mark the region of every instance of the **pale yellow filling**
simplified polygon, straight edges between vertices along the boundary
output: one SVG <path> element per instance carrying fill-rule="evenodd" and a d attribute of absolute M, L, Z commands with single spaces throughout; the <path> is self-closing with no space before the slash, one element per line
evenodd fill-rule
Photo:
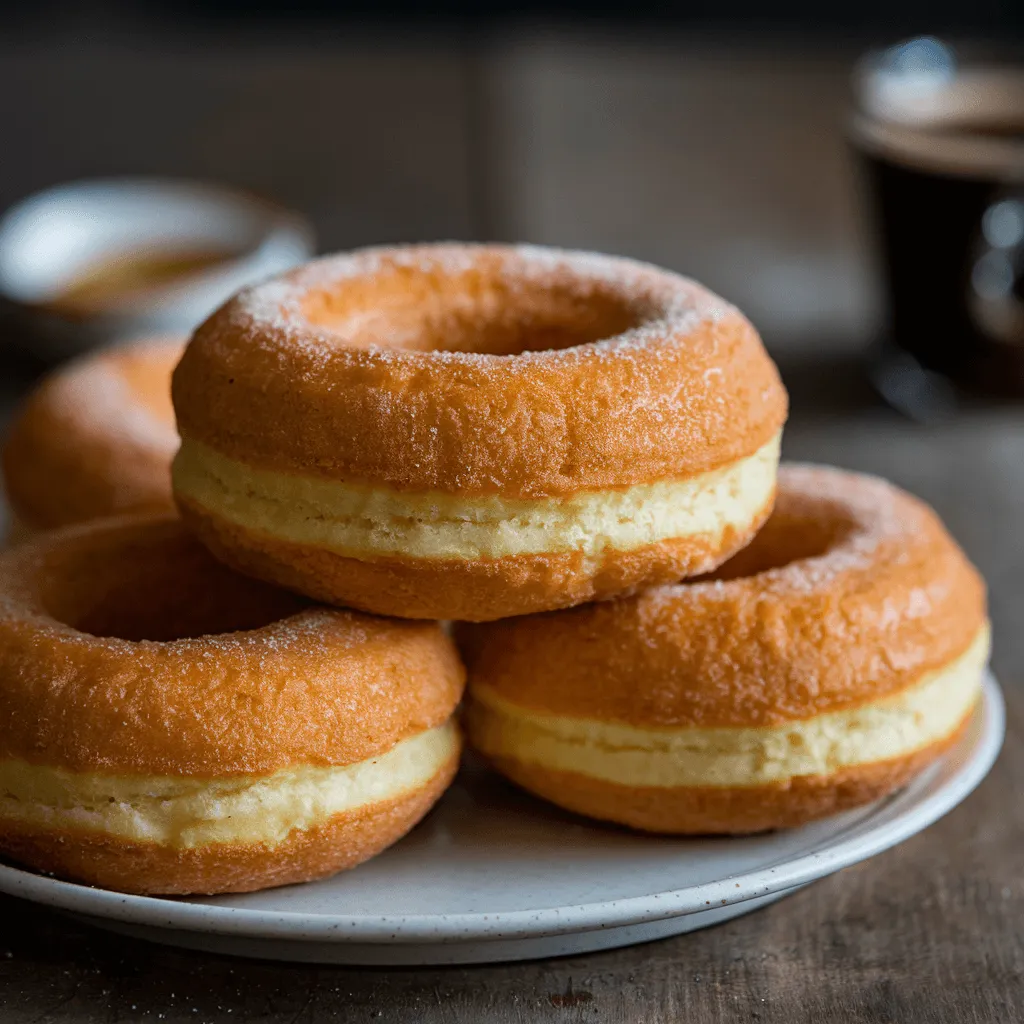
<path fill-rule="evenodd" d="M 272 847 L 282 842 L 294 830 L 303 830 L 325 822 L 334 815 L 392 799 L 426 784 L 458 751 L 457 727 L 450 722 L 402 741 L 386 753 L 354 764 L 337 767 L 297 766 L 268 775 L 210 779 L 78 773 L 11 760 L 0 762 L 0 826 L 13 820 L 46 830 L 80 830 L 187 850 L 215 843 L 261 843 Z"/>
<path fill-rule="evenodd" d="M 399 555 L 429 559 L 474 559 L 578 551 L 591 556 L 608 549 L 627 551 L 671 539 L 701 536 L 719 537 L 727 528 L 746 529 L 767 505 L 775 486 L 780 440 L 779 435 L 754 454 L 720 469 L 684 480 L 666 480 L 617 491 L 586 491 L 564 498 L 527 500 L 498 497 L 463 497 L 437 492 L 414 493 L 294 475 L 250 467 L 193 440 L 184 440 L 173 467 L 175 491 L 239 526 L 288 541 L 355 555 Z"/>
<path fill-rule="evenodd" d="M 803 776 L 828 775 L 840 769 L 903 756 L 951 735 L 977 701 L 989 648 L 989 631 L 986 625 L 964 654 L 942 669 L 925 675 L 914 686 L 868 705 L 771 727 L 747 728 L 640 728 L 589 719 L 540 714 L 522 709 L 480 684 L 471 687 L 472 702 L 466 720 L 470 741 L 486 755 L 510 758 L 554 770 L 574 772 L 625 786 L 652 787 L 712 786 L 725 787 L 757 786 Z"/>

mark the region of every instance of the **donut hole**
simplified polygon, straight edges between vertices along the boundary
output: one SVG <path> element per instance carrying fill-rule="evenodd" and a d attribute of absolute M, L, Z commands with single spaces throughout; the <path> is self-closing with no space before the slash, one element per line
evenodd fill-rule
<path fill-rule="evenodd" d="M 380 347 L 410 351 L 445 351 L 505 355 L 565 349 L 620 335 L 650 319 L 650 313 L 638 299 L 627 297 L 609 281 L 536 280 L 530 277 L 517 277 L 485 262 L 480 268 L 453 276 L 438 269 L 391 266 L 386 274 L 348 279 L 334 288 L 308 291 L 303 303 L 303 314 L 311 324 L 337 335 L 345 345 L 360 348 Z"/>
<path fill-rule="evenodd" d="M 99 637 L 163 642 L 259 629 L 298 612 L 310 602 L 267 584 L 240 576 L 219 563 L 175 521 L 153 520 L 128 529 L 122 526 L 103 532 L 93 532 L 51 553 L 43 577 L 46 581 L 41 597 L 46 614 L 77 631 Z"/>
<path fill-rule="evenodd" d="M 807 560 L 825 556 L 846 538 L 854 527 L 853 523 L 839 515 L 822 516 L 820 509 L 787 509 L 780 498 L 780 504 L 750 544 L 713 572 L 701 579 L 726 581 L 754 576 Z"/>

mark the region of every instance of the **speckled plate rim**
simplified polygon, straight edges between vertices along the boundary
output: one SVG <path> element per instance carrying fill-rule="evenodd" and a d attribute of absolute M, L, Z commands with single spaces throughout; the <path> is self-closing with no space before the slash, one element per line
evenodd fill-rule
<path fill-rule="evenodd" d="M 803 885 L 882 852 L 926 828 L 965 799 L 985 777 L 1000 752 L 1005 729 L 1005 706 L 996 680 L 987 673 L 981 699 L 965 736 L 934 769 L 899 793 L 879 803 L 866 816 L 798 856 L 764 864 L 755 870 L 684 888 L 586 904 L 501 912 L 398 916 L 328 915 L 263 911 L 122 894 L 56 880 L 0 864 L 0 892 L 78 914 L 151 927 L 258 938 L 347 943 L 443 943 L 553 936 L 660 921 L 742 902 Z"/>

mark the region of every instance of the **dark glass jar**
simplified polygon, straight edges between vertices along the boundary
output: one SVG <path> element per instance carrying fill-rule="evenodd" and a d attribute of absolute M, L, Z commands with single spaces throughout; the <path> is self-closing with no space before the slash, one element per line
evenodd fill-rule
<path fill-rule="evenodd" d="M 1024 397 L 1024 318 L 1017 315 L 1020 305 L 1024 219 L 1019 234 L 1014 233 L 1020 197 L 1024 197 L 1024 62 L 1015 54 L 959 48 L 926 37 L 870 55 L 860 64 L 855 78 L 858 108 L 852 123 L 852 139 L 861 159 L 873 206 L 887 311 L 886 334 L 875 351 L 874 378 L 885 396 L 914 415 L 924 415 L 950 402 L 958 389 Z"/>

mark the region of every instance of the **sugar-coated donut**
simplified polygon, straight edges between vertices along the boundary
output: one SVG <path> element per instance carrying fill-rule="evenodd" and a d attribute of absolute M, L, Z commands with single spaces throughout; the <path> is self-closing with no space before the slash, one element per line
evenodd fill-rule
<path fill-rule="evenodd" d="M 459 627 L 470 680 L 466 724 L 468 740 L 511 780 L 569 810 L 646 830 L 673 833 L 745 833 L 790 826 L 876 799 L 909 780 L 949 745 L 966 724 L 978 697 L 990 643 L 983 582 L 931 510 L 917 500 L 879 479 L 822 468 L 783 466 L 774 514 L 752 544 L 707 580 L 653 589 L 633 598 L 491 624 Z"/>
<path fill-rule="evenodd" d="M 461 695 L 464 674 L 452 644 L 436 624 L 404 622 L 311 605 L 293 594 L 237 575 L 220 564 L 170 516 L 132 516 L 80 525 L 40 536 L 4 554 L 0 566 L 0 852 L 28 866 L 72 880 L 135 893 L 201 893 L 245 891 L 320 877 L 362 862 L 397 840 L 427 812 L 455 775 L 461 742 L 451 715 Z"/>
<path fill-rule="evenodd" d="M 217 555 L 239 569 L 327 601 L 397 616 L 481 620 L 567 606 L 710 570 L 748 541 L 770 511 L 787 395 L 754 329 L 734 308 L 688 279 L 630 260 L 528 247 L 449 245 L 363 251 L 322 260 L 239 294 L 199 328 L 174 376 L 174 402 L 183 442 L 173 470 L 176 499 L 185 518 Z"/>
<path fill-rule="evenodd" d="M 13 423 L 3 448 L 2 463 L 6 493 L 13 514 L 12 531 L 14 539 L 41 530 L 127 511 L 172 508 L 169 465 L 179 444 L 170 396 L 170 375 L 182 352 L 185 340 L 159 339 L 102 351 L 76 360 L 45 378 L 26 400 Z"/>

